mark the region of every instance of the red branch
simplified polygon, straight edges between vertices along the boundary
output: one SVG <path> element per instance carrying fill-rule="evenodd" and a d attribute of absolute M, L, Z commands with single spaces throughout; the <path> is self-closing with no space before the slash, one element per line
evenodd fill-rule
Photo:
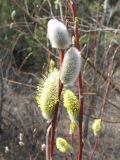
<path fill-rule="evenodd" d="M 54 142 L 55 132 L 55 128 L 57 117 L 59 105 L 60 98 L 63 86 L 63 85 L 60 80 L 60 72 L 59 70 L 59 74 L 58 87 L 58 100 L 59 100 L 56 104 L 55 109 L 55 113 L 54 118 L 51 123 L 51 130 L 50 145 L 50 160 L 53 160 L 53 152 Z M 64 57 L 64 52 L 65 51 L 61 50 L 59 55 L 60 61 L 60 71 L 61 69 L 62 64 Z"/>
<path fill-rule="evenodd" d="M 82 160 L 82 147 L 83 149 L 82 144 L 82 129 L 83 113 L 83 93 L 82 78 L 82 74 L 81 71 L 78 77 L 78 88 L 79 92 L 80 108 L 80 113 L 79 120 L 78 135 L 78 160 Z M 75 44 L 76 48 L 80 49 L 79 48 L 79 39 L 78 28 L 78 24 L 76 16 L 76 6 L 74 2 L 72 1 L 71 5 L 72 7 L 72 11 L 74 24 L 74 28 Z"/>
<path fill-rule="evenodd" d="M 90 155 L 89 156 L 89 160 L 92 160 L 93 158 L 93 156 L 95 152 L 97 145 L 99 141 L 98 137 L 97 136 L 94 144 L 93 149 Z"/>
<path fill-rule="evenodd" d="M 79 127 L 78 131 L 79 141 L 78 145 L 79 149 L 78 147 L 79 150 L 78 155 L 78 160 L 82 160 L 82 145 L 83 147 L 82 142 L 82 128 L 83 114 L 83 94 L 82 87 L 83 89 L 82 82 L 82 75 L 80 72 L 78 79 L 78 84 L 79 94 L 80 106 L 80 110 L 79 123 Z"/>

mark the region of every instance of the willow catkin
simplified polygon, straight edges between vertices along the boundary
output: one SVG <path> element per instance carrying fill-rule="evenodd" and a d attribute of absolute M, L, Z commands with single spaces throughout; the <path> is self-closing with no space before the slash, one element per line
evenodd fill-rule
<path fill-rule="evenodd" d="M 95 119 L 92 125 L 92 129 L 95 136 L 99 135 L 99 134 L 101 130 L 101 119 Z"/>
<path fill-rule="evenodd" d="M 56 19 L 52 19 L 48 21 L 47 29 L 47 33 L 48 39 L 49 39 L 51 44 L 53 48 L 64 49 L 68 48 L 69 46 L 70 44 L 71 46 L 71 39 L 67 30 L 66 26 L 61 22 Z"/>
<path fill-rule="evenodd" d="M 56 142 L 56 146 L 59 151 L 64 153 L 72 151 L 72 147 L 71 146 L 64 138 L 58 137 L 57 136 Z"/>
<path fill-rule="evenodd" d="M 67 90 L 64 92 L 63 99 L 64 97 L 63 103 L 64 101 L 64 106 L 66 109 L 68 114 L 71 121 L 72 122 L 77 124 L 77 120 L 78 122 L 80 108 L 79 107 L 79 102 L 77 98 L 73 92 L 69 90 Z"/>
<path fill-rule="evenodd" d="M 71 47 L 67 52 L 65 55 L 64 60 L 62 65 L 60 78 L 61 82 L 65 85 L 72 85 L 75 81 L 76 80 L 81 69 L 82 63 L 82 61 L 81 54 L 77 48 L 73 47 Z"/>
<path fill-rule="evenodd" d="M 70 126 L 69 134 L 73 134 L 76 130 L 77 132 L 78 126 L 75 122 L 71 122 L 70 125 Z"/>
<path fill-rule="evenodd" d="M 40 82 L 38 85 L 36 95 L 36 99 L 37 103 L 41 110 L 43 117 L 48 121 L 46 122 L 50 122 L 53 118 L 55 109 L 55 106 L 58 100 L 58 72 L 59 71 L 55 70 L 52 72 L 46 77 L 42 80 Z"/>

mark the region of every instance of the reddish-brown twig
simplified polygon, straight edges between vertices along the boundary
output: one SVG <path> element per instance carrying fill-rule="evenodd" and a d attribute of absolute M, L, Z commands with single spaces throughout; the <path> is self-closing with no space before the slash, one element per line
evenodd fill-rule
<path fill-rule="evenodd" d="M 82 145 L 83 147 L 82 142 L 82 128 L 83 114 L 83 94 L 82 87 L 83 89 L 82 82 L 82 74 L 80 73 L 78 78 L 78 82 L 79 94 L 80 106 L 80 110 L 79 125 L 79 142 L 78 146 L 79 144 L 78 148 L 79 146 L 78 150 L 79 148 L 78 156 L 78 160 L 82 160 Z"/>
<path fill-rule="evenodd" d="M 107 97 L 109 89 L 110 83 L 112 80 L 113 70 L 112 66 L 113 66 L 114 59 L 118 49 L 120 48 L 120 44 L 115 50 L 113 55 L 112 58 L 111 62 L 108 69 L 108 78 L 107 82 L 108 80 L 105 93 L 103 100 L 101 111 L 100 116 L 101 118 L 103 114 L 105 109 L 105 105 L 107 100 Z"/>
<path fill-rule="evenodd" d="M 95 152 L 97 145 L 99 140 L 97 136 L 94 144 L 93 149 L 89 157 L 89 160 L 92 160 L 93 158 L 93 156 Z"/>
<path fill-rule="evenodd" d="M 81 71 L 78 77 L 78 88 L 79 92 L 80 108 L 80 113 L 79 120 L 78 135 L 78 160 L 82 160 L 82 129 L 83 113 L 83 93 L 82 78 L 82 74 Z M 72 13 L 73 14 L 74 28 L 75 44 L 76 48 L 80 49 L 79 48 L 79 39 L 78 28 L 78 24 L 76 14 L 76 6 L 74 1 L 71 1 Z"/>
<path fill-rule="evenodd" d="M 100 114 L 99 116 L 102 120 L 103 113 L 104 114 L 106 102 L 107 101 L 107 97 L 110 85 L 110 83 L 112 79 L 113 71 L 112 67 L 113 65 L 113 61 L 118 49 L 119 49 L 120 46 L 118 46 L 114 52 L 114 54 L 113 54 L 111 62 L 109 66 L 108 75 L 107 83 L 104 96 L 103 99 L 103 101 Z M 98 142 L 98 138 L 96 137 L 95 143 L 93 147 L 92 152 L 90 155 L 89 160 L 92 160 L 93 158 L 94 153 L 96 149 Z"/>
<path fill-rule="evenodd" d="M 60 72 L 59 70 L 59 74 L 58 87 L 58 102 L 56 103 L 55 110 L 55 114 L 53 119 L 51 123 L 51 133 L 50 137 L 51 135 L 50 140 L 50 160 L 53 160 L 53 152 L 54 142 L 55 132 L 55 128 L 57 117 L 59 105 L 59 102 L 62 90 L 63 86 L 63 85 L 60 81 Z M 61 68 L 64 56 L 64 52 L 65 51 L 61 50 L 59 55 L 60 61 L 60 71 L 61 69 Z"/>

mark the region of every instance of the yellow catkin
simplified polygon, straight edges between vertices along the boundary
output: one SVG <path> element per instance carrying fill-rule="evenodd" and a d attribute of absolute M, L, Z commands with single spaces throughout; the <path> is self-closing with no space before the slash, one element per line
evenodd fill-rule
<path fill-rule="evenodd" d="M 100 133 L 101 129 L 101 119 L 98 119 L 94 120 L 94 121 L 92 125 L 92 129 L 95 136 L 96 136 Z"/>
<path fill-rule="evenodd" d="M 64 94 L 64 106 L 66 109 L 72 122 L 75 122 L 75 124 L 78 119 L 79 117 L 79 109 L 80 111 L 79 106 L 79 102 L 77 98 L 73 92 L 69 90 L 66 90 Z"/>
<path fill-rule="evenodd" d="M 72 134 L 77 130 L 78 126 L 76 123 L 72 122 L 70 124 L 70 129 L 69 133 Z"/>
<path fill-rule="evenodd" d="M 58 100 L 58 72 L 59 71 L 55 70 L 54 71 L 50 73 L 46 78 L 45 76 L 43 80 L 40 80 L 40 83 L 38 85 L 36 95 L 36 101 L 41 110 L 43 116 L 48 122 L 52 120 L 54 115 L 55 106 Z"/>
<path fill-rule="evenodd" d="M 60 137 L 59 136 L 56 140 L 56 146 L 59 151 L 64 153 L 69 152 L 73 149 L 72 148 L 70 144 L 68 144 L 68 142 L 64 139 Z"/>

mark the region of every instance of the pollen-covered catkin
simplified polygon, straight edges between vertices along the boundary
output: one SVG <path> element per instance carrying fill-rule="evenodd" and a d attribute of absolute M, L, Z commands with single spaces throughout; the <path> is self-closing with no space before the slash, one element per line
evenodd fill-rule
<path fill-rule="evenodd" d="M 69 90 L 66 90 L 64 94 L 64 98 L 63 96 L 64 100 L 63 99 L 64 104 L 65 109 L 66 107 L 67 112 L 69 115 L 69 117 L 71 121 L 72 122 L 77 124 L 77 120 L 78 122 L 80 108 L 79 107 L 79 102 L 77 98 L 73 92 Z"/>
<path fill-rule="evenodd" d="M 64 49 L 68 48 L 71 44 L 71 39 L 67 30 L 66 26 L 61 22 L 56 19 L 52 19 L 48 21 L 47 29 L 47 33 L 48 39 L 49 39 L 52 46 L 54 48 L 60 49 Z"/>
<path fill-rule="evenodd" d="M 61 82 L 65 85 L 72 85 L 74 83 L 78 76 L 81 69 L 82 63 L 82 59 L 81 54 L 77 48 L 73 47 L 71 47 L 67 52 L 65 55 L 62 66 L 61 71 L 60 78 Z"/>
<path fill-rule="evenodd" d="M 64 139 L 60 137 L 57 137 L 56 142 L 56 146 L 59 151 L 64 153 L 69 152 L 73 149 L 72 148 L 70 144 L 68 144 L 68 142 Z"/>
<path fill-rule="evenodd" d="M 101 119 L 95 119 L 92 125 L 92 129 L 95 136 L 99 135 L 99 134 L 101 130 Z"/>
<path fill-rule="evenodd" d="M 42 80 L 40 82 L 37 88 L 36 97 L 36 99 L 37 103 L 41 110 L 43 117 L 48 121 L 46 122 L 50 122 L 53 118 L 55 109 L 55 106 L 58 100 L 58 70 L 55 70 L 52 72 L 46 77 Z"/>
<path fill-rule="evenodd" d="M 77 130 L 78 126 L 76 123 L 72 122 L 71 121 L 70 126 L 69 134 L 72 134 Z"/>

